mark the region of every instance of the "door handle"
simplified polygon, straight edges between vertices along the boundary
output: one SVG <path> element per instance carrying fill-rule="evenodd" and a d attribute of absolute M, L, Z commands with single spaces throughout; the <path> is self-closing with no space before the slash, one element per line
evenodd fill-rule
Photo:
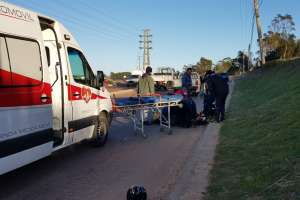
<path fill-rule="evenodd" d="M 40 98 L 42 103 L 46 103 L 49 98 L 50 100 L 50 97 L 45 94 L 42 94 Z"/>
<path fill-rule="evenodd" d="M 74 97 L 79 97 L 80 95 L 80 93 L 78 92 L 76 92 L 74 93 L 73 94 Z"/>
<path fill-rule="evenodd" d="M 53 87 L 58 80 L 59 79 L 58 75 L 59 77 L 58 72 L 58 68 L 56 67 L 60 66 L 60 64 L 58 61 L 55 66 L 56 79 L 52 85 L 50 86 Z"/>

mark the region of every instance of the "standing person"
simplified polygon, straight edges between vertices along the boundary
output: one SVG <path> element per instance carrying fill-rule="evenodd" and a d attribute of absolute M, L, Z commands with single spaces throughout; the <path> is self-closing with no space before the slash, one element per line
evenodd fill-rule
<path fill-rule="evenodd" d="M 209 76 L 208 81 L 208 86 L 211 92 L 214 94 L 216 102 L 216 121 L 219 122 L 224 120 L 225 118 L 225 107 L 226 99 L 228 95 L 229 91 L 229 86 L 226 80 L 219 75 L 213 73 Z"/>
<path fill-rule="evenodd" d="M 137 89 L 137 95 L 140 96 L 151 96 L 155 94 L 154 81 L 152 77 L 151 78 L 152 68 L 149 66 L 148 65 L 145 72 L 139 80 L 138 82 Z M 141 111 L 141 116 L 144 115 L 147 119 L 147 121 L 148 125 L 152 124 L 153 120 L 153 111 L 151 110 L 144 110 L 146 111 Z"/>
<path fill-rule="evenodd" d="M 137 90 L 137 94 L 141 96 L 150 96 L 154 94 L 155 92 L 154 85 L 154 81 L 152 77 L 151 78 L 152 69 L 149 65 L 146 69 L 146 71 L 139 80 L 138 83 Z"/>
<path fill-rule="evenodd" d="M 204 92 L 203 109 L 203 114 L 208 118 L 213 117 L 215 116 L 214 107 L 215 98 L 213 89 L 210 78 L 210 75 L 212 75 L 215 73 L 211 70 L 208 70 L 205 75 L 204 78 L 203 84 L 204 86 Z"/>
<path fill-rule="evenodd" d="M 186 72 L 183 75 L 181 80 L 182 82 L 182 89 L 185 90 L 187 91 L 185 92 L 191 93 L 192 87 L 192 80 L 191 76 L 192 72 L 192 68 L 187 68 Z"/>

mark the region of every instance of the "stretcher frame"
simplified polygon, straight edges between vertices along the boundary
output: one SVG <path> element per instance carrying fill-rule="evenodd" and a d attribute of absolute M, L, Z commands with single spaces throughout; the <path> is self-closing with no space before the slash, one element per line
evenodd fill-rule
<path fill-rule="evenodd" d="M 149 135 L 145 133 L 144 127 L 145 117 L 144 115 L 145 111 L 155 112 L 159 112 L 160 118 L 160 132 L 168 131 L 167 132 L 168 135 L 171 135 L 173 132 L 171 128 L 171 107 L 177 106 L 181 106 L 180 105 L 181 100 L 162 101 L 161 97 L 159 102 L 151 103 L 140 103 L 132 105 L 118 106 L 114 106 L 114 111 L 115 109 L 114 116 L 117 117 L 125 117 L 130 119 L 133 123 L 133 125 L 134 131 L 136 135 L 140 135 L 144 138 L 147 138 L 148 136 Z M 163 109 L 167 107 L 167 115 L 166 117 L 163 113 Z M 139 102 L 141 102 L 140 99 Z"/>

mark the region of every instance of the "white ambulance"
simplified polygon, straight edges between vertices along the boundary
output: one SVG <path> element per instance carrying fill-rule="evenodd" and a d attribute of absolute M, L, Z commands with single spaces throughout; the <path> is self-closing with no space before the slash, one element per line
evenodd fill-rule
<path fill-rule="evenodd" d="M 103 145 L 106 141 L 111 118 L 112 104 L 109 92 L 103 87 L 104 73 L 100 71 L 95 75 L 78 44 L 70 32 L 62 25 L 53 19 L 11 4 L 0 2 L 0 175 L 47 156 L 57 150 L 87 139 L 97 146 Z"/>

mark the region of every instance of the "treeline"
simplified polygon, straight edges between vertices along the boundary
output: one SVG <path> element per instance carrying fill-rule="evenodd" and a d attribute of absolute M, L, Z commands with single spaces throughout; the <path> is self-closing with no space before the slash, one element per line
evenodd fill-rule
<path fill-rule="evenodd" d="M 294 21 L 292 16 L 288 14 L 284 15 L 278 14 L 272 21 L 268 29 L 267 33 L 265 33 L 263 39 L 265 50 L 265 55 L 266 61 L 270 61 L 280 59 L 288 59 L 296 57 L 300 57 L 300 39 L 297 39 L 294 33 L 296 29 Z M 203 57 L 195 64 L 190 66 L 195 71 L 203 75 L 207 70 L 212 69 L 219 73 L 224 72 L 228 72 L 231 74 L 242 71 L 247 71 L 254 66 L 256 66 L 260 64 L 259 51 L 256 58 L 252 59 L 252 55 L 248 55 L 248 52 L 238 51 L 237 57 L 233 58 L 228 57 L 223 59 L 219 61 L 215 64 L 208 58 Z"/>
<path fill-rule="evenodd" d="M 122 79 L 126 78 L 130 75 L 132 74 L 129 72 L 111 72 L 110 74 L 110 78 L 114 80 Z"/>
<path fill-rule="evenodd" d="M 266 61 L 269 61 L 279 59 L 287 59 L 300 56 L 300 42 L 299 38 L 297 41 L 295 34 L 294 35 L 295 28 L 295 24 L 292 16 L 288 14 L 284 15 L 278 14 L 272 21 L 272 22 L 267 33 L 264 34 L 264 44 L 266 52 Z"/>

